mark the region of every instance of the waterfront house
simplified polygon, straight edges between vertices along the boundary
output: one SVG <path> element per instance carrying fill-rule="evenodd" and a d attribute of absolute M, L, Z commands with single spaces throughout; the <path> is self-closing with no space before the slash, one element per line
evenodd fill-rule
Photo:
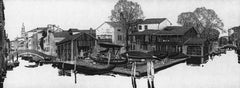
<path fill-rule="evenodd" d="M 171 26 L 173 24 L 166 18 L 149 18 L 147 19 L 146 19 L 140 23 L 138 23 L 138 31 L 142 31 L 150 29 L 153 30 L 161 30 L 167 26 Z"/>
<path fill-rule="evenodd" d="M 75 57 L 79 55 L 81 50 L 84 52 L 88 52 L 92 50 L 93 50 L 94 47 L 96 42 L 96 38 L 92 35 L 88 34 L 89 33 L 80 32 L 80 33 L 67 37 L 61 41 L 56 44 L 57 45 L 57 49 L 58 57 L 59 58 L 62 60 L 67 61 L 74 60 Z"/>
<path fill-rule="evenodd" d="M 122 25 L 118 22 L 104 22 L 104 23 L 100 25 L 100 26 L 96 28 L 96 35 L 97 39 L 101 42 L 108 42 L 121 45 L 124 45 L 126 40 L 125 39 L 126 35 L 125 37 L 125 30 L 124 30 Z"/>
<path fill-rule="evenodd" d="M 131 46 L 131 50 L 144 51 L 146 52 L 151 51 L 169 52 L 181 52 L 182 50 L 182 46 L 185 41 L 190 38 L 198 37 L 199 33 L 195 28 L 191 27 L 173 26 L 167 26 L 161 30 L 149 29 L 142 31 L 136 32 L 130 35 Z"/>

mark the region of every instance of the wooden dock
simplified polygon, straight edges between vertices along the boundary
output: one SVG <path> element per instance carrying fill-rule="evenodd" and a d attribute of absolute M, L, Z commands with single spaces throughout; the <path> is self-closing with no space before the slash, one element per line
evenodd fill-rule
<path fill-rule="evenodd" d="M 161 61 L 156 61 L 154 64 L 154 72 L 156 73 L 161 70 L 165 69 L 172 66 L 186 61 L 188 59 L 186 58 L 181 58 L 183 59 L 169 60 L 168 61 L 164 63 Z M 126 76 L 131 76 L 132 71 L 131 70 L 131 66 L 130 68 L 128 67 L 115 67 L 112 71 L 112 73 Z M 142 77 L 147 75 L 147 66 L 145 65 L 141 65 L 143 66 L 137 66 L 136 71 L 136 77 Z"/>

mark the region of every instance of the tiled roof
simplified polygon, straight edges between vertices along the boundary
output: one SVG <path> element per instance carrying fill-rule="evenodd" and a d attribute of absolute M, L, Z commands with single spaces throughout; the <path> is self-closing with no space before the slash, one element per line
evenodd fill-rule
<path fill-rule="evenodd" d="M 159 35 L 184 35 L 187 31 L 191 29 L 193 27 L 189 27 L 175 26 L 168 26 L 162 30 L 161 30 L 155 34 Z"/>
<path fill-rule="evenodd" d="M 160 31 L 158 30 L 145 30 L 141 32 L 136 32 L 130 35 L 152 35 Z"/>
<path fill-rule="evenodd" d="M 184 44 L 185 45 L 200 45 L 204 44 L 207 40 L 206 39 L 198 38 L 191 38 L 187 40 Z"/>
<path fill-rule="evenodd" d="M 139 24 L 159 24 L 163 22 L 163 21 L 167 19 L 165 18 L 148 18 L 150 19 L 146 19 L 142 22 Z"/>
<path fill-rule="evenodd" d="M 106 23 L 113 27 L 121 27 L 123 26 L 119 23 L 121 22 L 104 22 Z"/>
<path fill-rule="evenodd" d="M 97 39 L 95 37 L 87 33 L 82 32 L 74 35 L 72 35 L 65 37 L 66 38 L 61 41 L 56 44 L 61 44 L 75 39 L 79 37 L 81 35 L 85 34 L 95 39 Z"/>
<path fill-rule="evenodd" d="M 187 31 L 191 29 L 193 27 L 189 27 L 175 26 L 168 26 L 162 30 L 153 30 L 151 29 L 145 30 L 141 32 L 136 32 L 130 35 L 184 35 Z"/>
<path fill-rule="evenodd" d="M 57 32 L 53 33 L 54 37 L 66 37 L 70 36 L 70 35 L 68 31 L 64 31 L 60 32 Z"/>
<path fill-rule="evenodd" d="M 37 32 L 37 30 L 47 30 L 47 27 L 39 27 L 37 28 L 36 28 L 32 30 L 28 31 L 29 32 Z"/>

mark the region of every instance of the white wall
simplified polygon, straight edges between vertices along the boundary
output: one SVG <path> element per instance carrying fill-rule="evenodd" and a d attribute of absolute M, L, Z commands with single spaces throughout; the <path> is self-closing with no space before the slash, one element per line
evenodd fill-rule
<path fill-rule="evenodd" d="M 114 28 L 109 25 L 110 24 L 104 23 L 103 25 L 96 30 L 96 34 L 97 36 L 101 35 L 112 35 L 112 41 L 115 41 L 114 36 Z M 97 38 L 98 38 L 99 37 L 97 37 Z"/>
<path fill-rule="evenodd" d="M 140 31 L 144 31 L 145 29 L 145 25 L 149 26 L 148 27 L 148 29 L 159 30 L 161 30 L 166 27 L 171 25 L 171 24 L 168 20 L 164 20 L 162 23 L 158 24 L 139 24 L 138 27 L 139 32 Z M 142 30 L 139 29 L 139 26 L 142 26 Z"/>

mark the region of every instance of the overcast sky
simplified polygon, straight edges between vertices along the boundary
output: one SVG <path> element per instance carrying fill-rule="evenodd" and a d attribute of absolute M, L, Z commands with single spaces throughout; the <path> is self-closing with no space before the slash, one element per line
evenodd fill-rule
<path fill-rule="evenodd" d="M 5 11 L 6 23 L 5 28 L 11 40 L 20 35 L 22 23 L 24 23 L 27 31 L 39 27 L 43 27 L 48 25 L 46 24 L 54 24 L 58 25 L 65 30 L 70 28 L 89 29 L 90 27 L 95 28 L 101 24 L 105 21 L 109 21 L 109 17 L 114 6 L 118 0 L 4 0 L 5 7 Z M 176 20 L 177 22 L 177 17 L 180 13 L 185 12 L 194 11 L 198 7 L 205 7 L 208 9 L 213 9 L 223 21 L 226 29 L 230 28 L 234 26 L 240 26 L 240 0 L 131 0 L 137 2 L 141 5 L 143 11 L 146 18 L 167 18 L 175 25 L 177 25 Z"/>

